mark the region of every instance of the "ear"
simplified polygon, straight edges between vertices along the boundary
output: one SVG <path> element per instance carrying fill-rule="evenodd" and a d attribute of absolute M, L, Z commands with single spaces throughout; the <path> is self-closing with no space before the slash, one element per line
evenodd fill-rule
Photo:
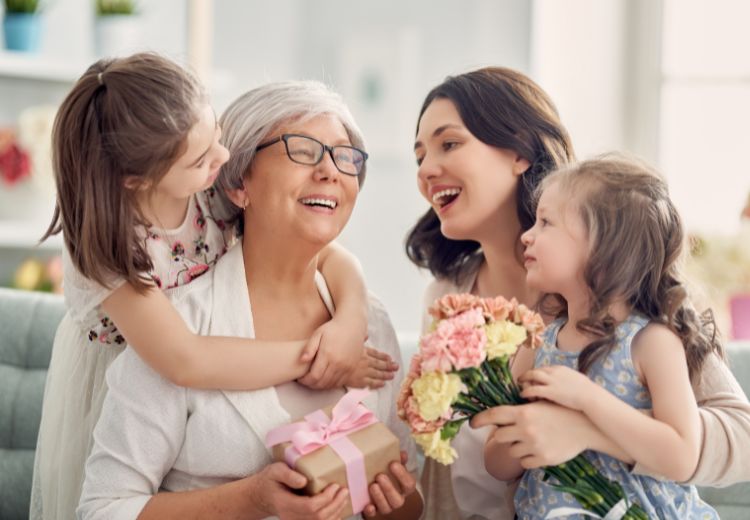
<path fill-rule="evenodd" d="M 241 209 L 245 209 L 249 203 L 249 197 L 248 192 L 244 185 L 242 188 L 228 189 L 226 191 L 227 196 L 230 200 L 234 204 Z"/>
<path fill-rule="evenodd" d="M 126 176 L 123 184 L 126 189 L 133 191 L 145 191 L 151 188 L 152 183 L 148 180 L 142 180 L 135 176 L 129 175 L 131 176 Z"/>
<path fill-rule="evenodd" d="M 528 160 L 523 157 L 519 155 L 516 155 L 513 166 L 513 171 L 514 175 L 521 176 L 530 168 L 531 164 Z"/>

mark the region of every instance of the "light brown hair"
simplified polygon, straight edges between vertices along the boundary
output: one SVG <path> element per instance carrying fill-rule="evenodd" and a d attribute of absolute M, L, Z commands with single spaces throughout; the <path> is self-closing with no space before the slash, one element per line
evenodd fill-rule
<path fill-rule="evenodd" d="M 142 217 L 136 201 L 137 190 L 155 186 L 184 151 L 188 133 L 198 120 L 199 105 L 207 100 L 204 90 L 196 78 L 174 62 L 153 53 L 140 53 L 128 57 L 96 61 L 79 79 L 61 105 L 54 123 L 52 141 L 53 166 L 58 193 L 52 221 L 42 240 L 61 231 L 74 266 L 84 276 L 108 287 L 114 277 L 124 278 L 140 292 L 152 285 L 147 273 L 154 267 L 137 229 L 139 225 L 150 226 Z"/>
<path fill-rule="evenodd" d="M 423 103 L 418 119 L 417 130 L 423 114 L 435 99 L 448 99 L 454 104 L 464 124 L 471 134 L 485 144 L 514 151 L 531 164 L 522 176 L 517 189 L 517 215 L 523 231 L 529 229 L 534 223 L 533 195 L 539 183 L 548 173 L 574 160 L 574 151 L 568 134 L 561 122 L 556 109 L 548 95 L 530 78 L 515 70 L 499 67 L 487 67 L 448 78 L 429 92 Z M 467 240 L 452 240 L 442 235 L 439 219 L 431 207 L 410 231 L 406 239 L 406 253 L 410 260 L 419 267 L 428 268 L 434 276 L 449 278 L 460 283 L 464 275 L 473 272 L 483 259 L 478 242 Z"/>
<path fill-rule="evenodd" d="M 538 193 L 554 182 L 570 196 L 571 203 L 576 204 L 589 238 L 589 256 L 584 271 L 584 278 L 590 291 L 591 305 L 589 316 L 576 324 L 577 330 L 597 337 L 579 355 L 579 370 L 584 373 L 614 345 L 616 323 L 608 309 L 617 301 L 625 301 L 633 311 L 656 323 L 664 324 L 679 337 L 685 349 L 691 380 L 698 376 L 705 357 L 714 351 L 723 358 L 724 354 L 711 312 L 698 313 L 690 299 L 681 270 L 686 250 L 684 229 L 680 216 L 669 197 L 667 185 L 663 178 L 644 163 L 616 155 L 605 155 L 555 172 L 545 179 Z M 564 300 L 558 296 L 545 299 L 544 310 L 567 317 L 567 307 Z"/>

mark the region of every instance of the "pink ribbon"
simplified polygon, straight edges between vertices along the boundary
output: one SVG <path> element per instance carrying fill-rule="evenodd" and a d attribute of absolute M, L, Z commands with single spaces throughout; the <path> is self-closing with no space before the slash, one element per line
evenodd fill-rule
<path fill-rule="evenodd" d="M 377 422 L 375 415 L 360 403 L 370 392 L 366 389 L 353 389 L 343 396 L 334 407 L 331 419 L 320 409 L 305 416 L 303 421 L 285 425 L 270 431 L 266 437 L 266 446 L 270 447 L 286 442 L 291 442 L 284 452 L 286 462 L 294 469 L 299 458 L 327 445 L 331 447 L 344 462 L 351 501 L 354 515 L 360 513 L 369 502 L 368 486 L 363 454 L 348 438 L 349 435 Z"/>

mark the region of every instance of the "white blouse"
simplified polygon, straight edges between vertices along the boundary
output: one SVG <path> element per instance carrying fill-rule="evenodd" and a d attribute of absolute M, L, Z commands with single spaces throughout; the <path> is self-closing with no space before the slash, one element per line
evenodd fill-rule
<path fill-rule="evenodd" d="M 292 418 L 281 405 L 275 387 L 252 391 L 224 391 L 187 389 L 172 384 L 145 364 L 132 349 L 128 348 L 114 361 L 107 374 L 109 389 L 99 421 L 94 432 L 94 447 L 86 466 L 86 476 L 77 515 L 85 519 L 135 519 L 152 496 L 160 490 L 179 491 L 210 487 L 240 479 L 257 472 L 273 461 L 263 442 L 269 430 L 289 422 Z M 252 315 L 245 277 L 241 242 L 221 258 L 212 272 L 188 285 L 175 303 L 187 323 L 199 334 L 254 337 Z M 404 374 L 401 367 L 394 378 L 378 391 L 371 393 L 364 402 L 398 437 L 409 458 L 408 470 L 416 469 L 416 451 L 406 425 L 397 418 L 395 400 Z M 395 333 L 383 305 L 370 297 L 368 330 L 371 343 L 395 359 L 400 359 L 400 352 Z M 320 276 L 318 289 L 325 298 L 329 293 Z"/>

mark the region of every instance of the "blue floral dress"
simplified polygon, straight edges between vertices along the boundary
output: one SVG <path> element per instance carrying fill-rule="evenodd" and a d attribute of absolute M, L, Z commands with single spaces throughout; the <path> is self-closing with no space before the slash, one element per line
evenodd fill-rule
<path fill-rule="evenodd" d="M 719 519 L 717 512 L 700 499 L 695 487 L 631 473 L 628 465 L 603 453 L 587 450 L 585 455 L 605 476 L 620 483 L 629 499 L 638 503 L 642 506 L 650 518 L 677 519 Z M 651 409 L 652 405 L 649 391 L 641 382 L 632 362 L 631 343 L 634 336 L 649 322 L 642 316 L 632 315 L 616 327 L 616 344 L 605 358 L 599 360 L 593 365 L 588 374 L 591 379 L 636 409 Z M 543 519 L 555 508 L 564 507 L 583 508 L 571 494 L 560 492 L 551 487 L 550 483 L 558 483 L 553 479 L 547 482 L 543 481 L 543 469 L 525 471 L 514 499 L 517 516 L 520 520 Z M 536 353 L 535 366 L 564 365 L 577 370 L 578 353 L 561 351 L 557 347 L 557 335 L 565 321 L 557 320 L 545 330 L 543 344 Z M 587 518 L 580 514 L 566 518 Z"/>

